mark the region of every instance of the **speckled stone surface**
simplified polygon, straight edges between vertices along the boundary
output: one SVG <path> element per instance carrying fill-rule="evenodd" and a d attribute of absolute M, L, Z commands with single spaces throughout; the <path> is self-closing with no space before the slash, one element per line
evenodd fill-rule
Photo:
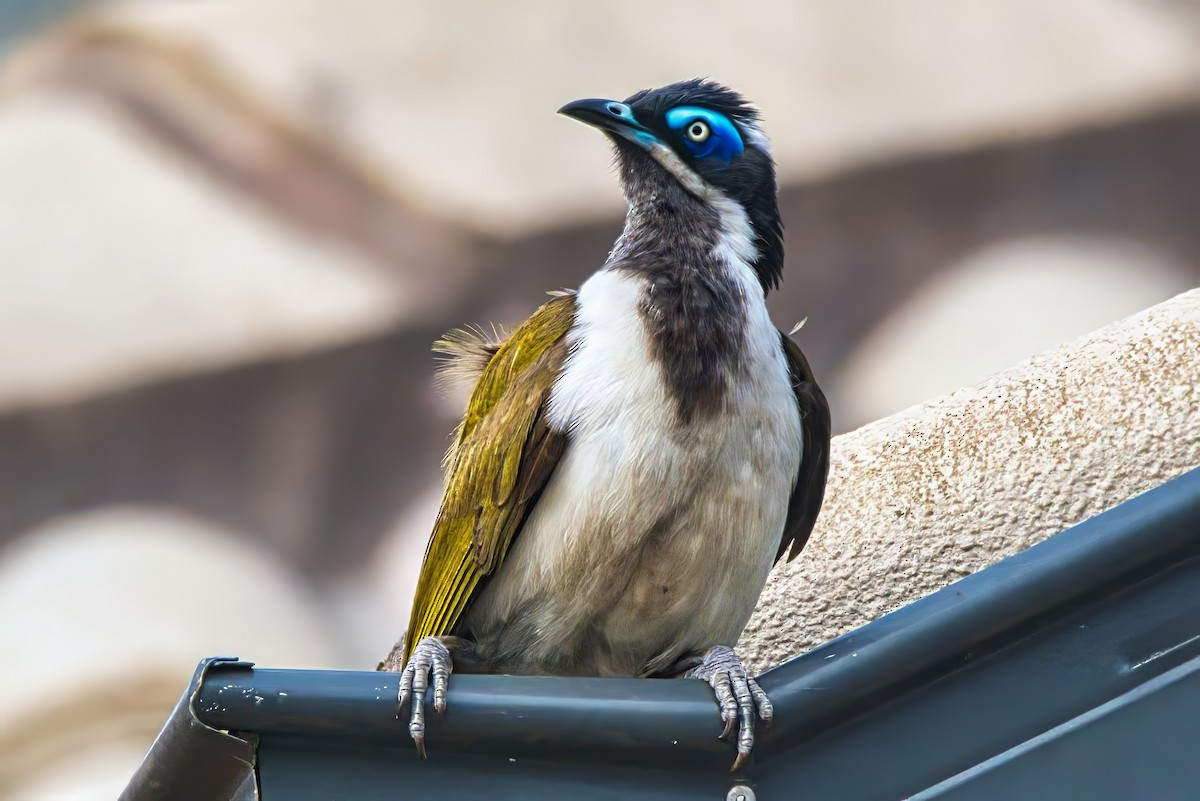
<path fill-rule="evenodd" d="M 743 657 L 760 671 L 936 590 L 1184 472 L 1200 464 L 1200 289 L 1196 289 L 998 374 L 979 385 L 912 408 L 835 439 L 825 507 L 809 546 L 794 563 L 778 565 L 738 646 Z"/>

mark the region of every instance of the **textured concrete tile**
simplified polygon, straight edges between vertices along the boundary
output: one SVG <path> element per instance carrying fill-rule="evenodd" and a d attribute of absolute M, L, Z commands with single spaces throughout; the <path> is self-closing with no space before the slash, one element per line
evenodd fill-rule
<path fill-rule="evenodd" d="M 998 374 L 983 383 L 873 423 L 835 440 L 826 504 L 809 546 L 793 563 L 777 566 L 742 637 L 741 652 L 761 670 L 887 613 L 1157 485 L 1200 464 L 1200 290 L 1194 290 Z"/>

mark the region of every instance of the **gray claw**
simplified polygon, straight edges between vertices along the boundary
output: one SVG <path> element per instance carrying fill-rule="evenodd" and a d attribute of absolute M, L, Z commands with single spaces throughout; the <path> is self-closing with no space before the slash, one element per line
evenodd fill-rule
<path fill-rule="evenodd" d="M 448 681 L 452 671 L 452 662 L 448 648 L 436 637 L 426 637 L 417 644 L 401 675 L 399 686 L 396 718 L 400 718 L 411 699 L 409 731 L 418 752 L 424 759 L 427 755 L 424 742 L 425 726 L 425 699 L 432 674 L 434 693 L 434 707 L 439 714 L 445 712 Z"/>
<path fill-rule="evenodd" d="M 731 648 L 724 646 L 715 646 L 707 652 L 701 665 L 689 673 L 688 677 L 707 681 L 713 689 L 725 726 L 720 738 L 725 738 L 738 726 L 737 747 L 738 753 L 730 772 L 737 772 L 744 766 L 754 745 L 755 737 L 754 732 L 756 717 L 768 728 L 773 718 L 773 708 L 765 693 L 754 679 L 748 675 L 740 660 Z"/>

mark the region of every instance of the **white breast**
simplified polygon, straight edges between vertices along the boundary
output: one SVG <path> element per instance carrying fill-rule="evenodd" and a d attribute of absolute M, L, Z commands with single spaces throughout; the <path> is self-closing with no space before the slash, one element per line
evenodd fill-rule
<path fill-rule="evenodd" d="M 549 411 L 550 426 L 571 433 L 567 451 L 497 574 L 472 617 L 474 627 L 498 624 L 508 615 L 524 614 L 547 650 L 580 640 L 580 630 L 596 631 L 607 644 L 579 673 L 636 675 L 663 669 L 682 654 L 717 644 L 733 645 L 751 613 L 776 554 L 801 455 L 801 423 L 777 331 L 769 319 L 758 280 L 743 258 L 747 244 L 730 236 L 718 248 L 747 299 L 745 349 L 727 413 L 703 417 L 685 427 L 679 426 L 639 312 L 645 278 L 617 270 L 600 271 L 580 287 L 576 325 L 569 335 L 573 350 L 552 393 Z"/>

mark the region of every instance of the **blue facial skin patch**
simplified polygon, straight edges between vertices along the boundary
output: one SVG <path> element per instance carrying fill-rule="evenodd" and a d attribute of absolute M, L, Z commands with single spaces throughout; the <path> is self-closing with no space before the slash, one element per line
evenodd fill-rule
<path fill-rule="evenodd" d="M 727 162 L 740 155 L 744 150 L 744 144 L 740 134 L 732 122 L 725 116 L 713 110 L 692 106 L 679 106 L 666 111 L 664 119 L 669 128 L 678 132 L 694 157 L 699 158 L 711 157 Z M 702 142 L 693 142 L 683 132 L 698 119 L 708 126 L 710 132 L 708 138 Z"/>

